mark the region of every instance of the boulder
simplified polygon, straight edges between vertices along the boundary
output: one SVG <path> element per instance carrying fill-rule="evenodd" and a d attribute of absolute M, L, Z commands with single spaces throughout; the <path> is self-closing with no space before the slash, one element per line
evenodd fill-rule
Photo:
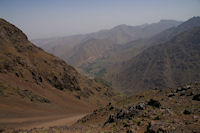
<path fill-rule="evenodd" d="M 159 101 L 152 99 L 150 99 L 148 103 L 148 105 L 153 107 L 160 108 L 161 105 Z"/>
<path fill-rule="evenodd" d="M 164 127 L 163 123 L 156 123 L 152 121 L 152 122 L 149 123 L 146 129 L 145 133 L 167 133 L 166 129 Z"/>
<path fill-rule="evenodd" d="M 198 95 L 194 95 L 192 100 L 200 101 L 200 94 L 196 94 Z"/>
<path fill-rule="evenodd" d="M 113 123 L 115 121 L 115 117 L 114 114 L 111 114 L 108 119 L 104 124 L 104 126 L 109 123 Z"/>
<path fill-rule="evenodd" d="M 140 104 L 139 102 L 136 106 L 136 109 L 140 110 L 144 110 L 146 108 L 146 104 L 142 102 Z"/>
<path fill-rule="evenodd" d="M 183 114 L 187 115 L 192 113 L 188 110 L 184 110 L 183 113 Z"/>
<path fill-rule="evenodd" d="M 169 92 L 168 97 L 172 97 L 176 95 L 174 93 L 170 93 Z"/>

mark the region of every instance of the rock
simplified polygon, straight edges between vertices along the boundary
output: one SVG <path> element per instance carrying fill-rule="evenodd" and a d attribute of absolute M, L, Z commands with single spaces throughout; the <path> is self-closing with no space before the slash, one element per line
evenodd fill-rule
<path fill-rule="evenodd" d="M 136 105 L 136 109 L 140 110 L 144 110 L 146 107 L 145 108 L 145 103 L 139 103 Z"/>
<path fill-rule="evenodd" d="M 172 97 L 176 95 L 174 93 L 170 93 L 169 92 L 168 97 Z"/>
<path fill-rule="evenodd" d="M 39 76 L 39 81 L 42 82 L 43 80 L 41 76 Z"/>
<path fill-rule="evenodd" d="M 191 85 L 186 85 L 185 88 L 186 90 L 191 89 Z"/>
<path fill-rule="evenodd" d="M 130 107 L 127 109 L 121 109 L 118 113 L 117 111 L 116 118 L 122 120 L 123 119 L 127 119 L 131 120 L 134 116 L 138 114 L 138 111 L 133 108 L 134 107 Z"/>
<path fill-rule="evenodd" d="M 135 133 L 130 129 L 129 129 L 125 132 L 128 133 Z"/>
<path fill-rule="evenodd" d="M 142 95 L 140 95 L 139 98 L 144 98 L 144 96 Z"/>
<path fill-rule="evenodd" d="M 104 124 L 105 125 L 108 123 L 113 123 L 115 120 L 114 114 L 111 114 L 108 119 Z"/>
<path fill-rule="evenodd" d="M 125 114 L 123 110 L 120 110 L 117 114 L 117 119 L 122 119 L 123 118 Z"/>
<path fill-rule="evenodd" d="M 134 109 L 134 107 L 132 106 L 128 108 L 129 111 L 133 111 Z"/>
<path fill-rule="evenodd" d="M 112 103 L 110 101 L 107 106 L 110 106 Z"/>
<path fill-rule="evenodd" d="M 192 86 L 188 85 L 184 87 L 180 87 L 176 89 L 176 92 L 183 91 L 185 91 L 191 89 L 191 87 Z"/>
<path fill-rule="evenodd" d="M 180 96 L 184 96 L 185 94 L 186 93 L 181 93 Z"/>
<path fill-rule="evenodd" d="M 20 74 L 16 73 L 16 76 L 19 77 L 19 75 Z"/>
<path fill-rule="evenodd" d="M 182 91 L 182 87 L 181 89 L 180 87 L 176 89 L 176 92 Z"/>
<path fill-rule="evenodd" d="M 157 124 L 153 122 L 150 122 L 147 127 L 145 133 L 166 133 L 167 132 L 162 126 L 162 124 L 157 123 L 159 124 Z"/>
<path fill-rule="evenodd" d="M 74 96 L 79 99 L 82 98 L 78 95 Z"/>
<path fill-rule="evenodd" d="M 160 118 L 161 117 L 157 116 L 153 119 L 156 120 L 160 120 Z"/>
<path fill-rule="evenodd" d="M 200 101 L 200 94 L 196 94 L 198 95 L 194 95 L 192 99 L 193 100 Z"/>
<path fill-rule="evenodd" d="M 183 114 L 187 115 L 192 113 L 191 112 L 187 110 L 185 110 L 184 109 Z"/>
<path fill-rule="evenodd" d="M 102 90 L 102 89 L 103 88 L 99 87 L 94 88 L 99 92 Z"/>
<path fill-rule="evenodd" d="M 191 93 L 187 94 L 187 96 L 190 96 L 194 95 L 193 92 L 189 92 Z"/>
<path fill-rule="evenodd" d="M 114 108 L 112 105 L 109 109 L 109 110 L 113 110 Z"/>
<path fill-rule="evenodd" d="M 149 105 L 153 107 L 160 108 L 161 105 L 160 102 L 157 101 L 153 99 L 150 99 L 149 103 L 148 101 L 148 105 Z"/>
<path fill-rule="evenodd" d="M 123 127 L 124 126 L 125 127 L 129 127 L 130 125 L 128 123 L 124 123 Z"/>

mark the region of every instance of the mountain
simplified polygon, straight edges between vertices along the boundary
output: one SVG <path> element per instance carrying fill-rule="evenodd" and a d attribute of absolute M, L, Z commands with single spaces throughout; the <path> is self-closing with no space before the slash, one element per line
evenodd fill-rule
<path fill-rule="evenodd" d="M 158 45 L 169 42 L 171 40 L 175 37 L 183 32 L 185 32 L 197 26 L 200 26 L 200 17 L 194 17 L 184 22 L 176 27 L 170 28 L 150 38 L 147 38 L 135 40 L 125 44 L 123 46 L 117 47 L 117 48 L 114 53 L 111 54 L 105 58 L 101 58 L 101 59 L 95 61 L 91 64 L 84 66 L 81 67 L 87 74 L 95 77 L 99 77 L 98 75 L 104 70 L 100 77 L 107 81 L 115 87 L 123 90 L 122 88 L 126 88 L 125 90 L 131 90 L 131 88 L 133 88 L 135 82 L 133 80 L 132 82 L 132 77 L 130 77 L 131 74 L 134 75 L 136 74 L 130 72 L 134 69 L 138 64 L 134 66 L 130 67 L 130 63 L 134 62 L 135 58 L 139 58 L 136 56 L 141 56 L 143 53 L 143 51 L 149 51 L 155 54 L 155 51 L 149 49 L 153 49 L 155 48 L 152 46 L 158 47 L 155 45 Z M 123 70 L 126 68 L 127 70 L 126 75 Z M 123 84 L 118 81 L 123 81 L 124 79 L 125 83 Z M 142 81 L 137 81 L 137 79 L 133 79 L 138 83 Z M 142 59 L 137 59 L 140 60 L 144 60 L 149 61 L 144 58 Z M 148 54 L 149 57 L 153 55 L 154 54 Z M 138 75 L 138 79 L 140 79 L 140 75 Z M 133 89 L 135 90 L 139 89 L 140 91 L 140 88 L 136 87 L 138 89 Z M 155 57 L 151 57 L 153 58 L 157 58 L 156 55 Z M 141 88 L 145 88 L 143 85 Z M 123 74 L 123 78 L 121 77 Z M 158 52 L 161 53 L 162 55 L 162 52 Z M 150 77 L 153 77 L 153 73 L 152 76 Z M 141 85 L 143 84 L 142 82 Z M 156 86 L 151 86 L 154 87 Z"/>
<path fill-rule="evenodd" d="M 10 124 L 14 126 L 11 119 L 14 118 L 24 118 L 35 116 L 44 116 L 48 115 L 52 117 L 55 115 L 68 114 L 82 113 L 86 113 L 92 109 L 96 108 L 98 106 L 106 104 L 107 102 L 111 100 L 115 93 L 111 88 L 100 83 L 90 79 L 80 74 L 71 66 L 67 64 L 62 60 L 52 55 L 45 52 L 40 48 L 37 47 L 28 40 L 26 35 L 20 30 L 16 27 L 8 22 L 2 19 L 0 19 L 0 90 L 0 128 L 9 125 L 8 118 L 11 122 Z"/>
<path fill-rule="evenodd" d="M 90 63 L 100 58 L 102 58 L 106 56 L 111 52 L 114 51 L 117 46 L 117 45 L 112 42 L 112 41 L 104 39 L 89 39 L 75 46 L 72 50 L 72 55 L 69 55 L 66 60 L 68 60 L 69 63 L 75 66 L 78 66 Z"/>
<path fill-rule="evenodd" d="M 189 83 L 192 81 L 198 81 L 200 77 L 200 27 L 194 27 L 194 28 L 179 34 L 173 38 L 169 41 L 165 43 L 153 46 L 146 49 L 135 57 L 126 62 L 121 70 L 117 76 L 116 83 L 123 88 L 127 88 L 135 90 L 145 89 L 162 88 L 171 87 L 179 85 L 185 83 Z"/>
<path fill-rule="evenodd" d="M 67 61 L 71 62 L 70 58 L 68 58 L 69 56 L 73 54 L 77 54 L 75 49 L 73 49 L 76 45 L 80 45 L 84 42 L 91 39 L 105 40 L 109 40 L 110 41 L 114 44 L 122 44 L 120 45 L 127 43 L 127 42 L 143 38 L 148 38 L 153 36 L 167 29 L 178 25 L 182 23 L 182 22 L 171 20 L 160 20 L 162 21 L 156 23 L 137 26 L 129 26 L 124 24 L 122 25 L 117 26 L 111 29 L 105 30 L 101 30 L 101 31 L 88 34 L 75 35 L 71 36 L 57 38 L 43 39 L 32 40 L 35 44 L 42 48 L 46 51 L 51 53 Z M 79 64 L 81 63 L 76 63 Z"/>
<path fill-rule="evenodd" d="M 56 53 L 55 55 L 60 57 L 64 57 L 62 56 L 67 55 L 76 44 L 80 44 L 83 41 L 87 39 L 87 35 L 71 35 L 73 36 L 62 37 L 52 38 L 42 39 L 38 39 L 32 40 L 32 42 L 46 51 L 50 53 Z"/>
<path fill-rule="evenodd" d="M 159 22 L 150 24 L 146 24 L 137 26 L 133 26 L 125 25 L 126 24 L 119 25 L 109 30 L 105 30 L 98 32 L 90 34 L 90 36 L 94 37 L 95 38 L 101 39 L 105 39 L 105 38 L 110 40 L 117 44 L 124 44 L 131 41 L 143 38 L 148 38 L 153 36 L 154 35 L 158 34 L 160 32 L 172 27 L 174 27 L 180 24 L 181 24 L 181 22 L 173 20 L 160 20 Z"/>
<path fill-rule="evenodd" d="M 156 41 L 161 43 L 164 42 L 168 41 L 174 37 L 175 36 L 194 27 L 199 26 L 200 26 L 200 18 L 198 15 L 197 17 L 193 17 L 188 20 L 185 22 L 181 24 L 176 27 L 173 27 L 166 30 L 160 33 L 160 34 L 153 37 L 152 38 L 151 40 L 156 40 Z"/>

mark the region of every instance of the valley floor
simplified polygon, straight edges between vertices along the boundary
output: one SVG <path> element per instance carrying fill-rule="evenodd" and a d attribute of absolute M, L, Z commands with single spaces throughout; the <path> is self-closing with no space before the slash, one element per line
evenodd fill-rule
<path fill-rule="evenodd" d="M 30 117 L 10 118 L 6 118 L 0 119 L 0 128 L 17 128 L 24 129 L 41 128 L 47 128 L 55 126 L 69 126 L 86 115 L 87 114 L 67 114 L 69 115 L 64 114 L 60 115 L 56 114 L 55 115 L 47 116 L 42 116 Z"/>
<path fill-rule="evenodd" d="M 42 132 L 46 130 L 49 130 L 50 127 L 59 127 L 59 129 L 64 128 L 66 132 L 66 128 L 67 128 L 73 124 L 79 119 L 83 118 L 86 114 L 55 114 L 53 115 L 42 116 L 27 117 L 9 118 L 1 118 L 0 121 L 0 132 L 28 132 Z M 68 129 L 69 131 L 72 129 Z M 1 129 L 2 128 L 4 129 Z"/>

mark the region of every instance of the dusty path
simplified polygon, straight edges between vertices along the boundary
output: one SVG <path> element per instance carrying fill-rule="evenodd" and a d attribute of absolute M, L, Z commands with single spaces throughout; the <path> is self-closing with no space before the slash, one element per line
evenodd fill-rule
<path fill-rule="evenodd" d="M 46 116 L 35 117 L 23 118 L 14 118 L 4 119 L 0 119 L 0 128 L 16 128 L 25 129 L 38 128 L 42 128 L 42 127 L 46 128 L 56 126 L 69 126 L 71 125 L 79 119 L 85 116 L 87 114 L 70 114 L 72 115 L 67 114 L 69 115 L 64 115 Z"/>

